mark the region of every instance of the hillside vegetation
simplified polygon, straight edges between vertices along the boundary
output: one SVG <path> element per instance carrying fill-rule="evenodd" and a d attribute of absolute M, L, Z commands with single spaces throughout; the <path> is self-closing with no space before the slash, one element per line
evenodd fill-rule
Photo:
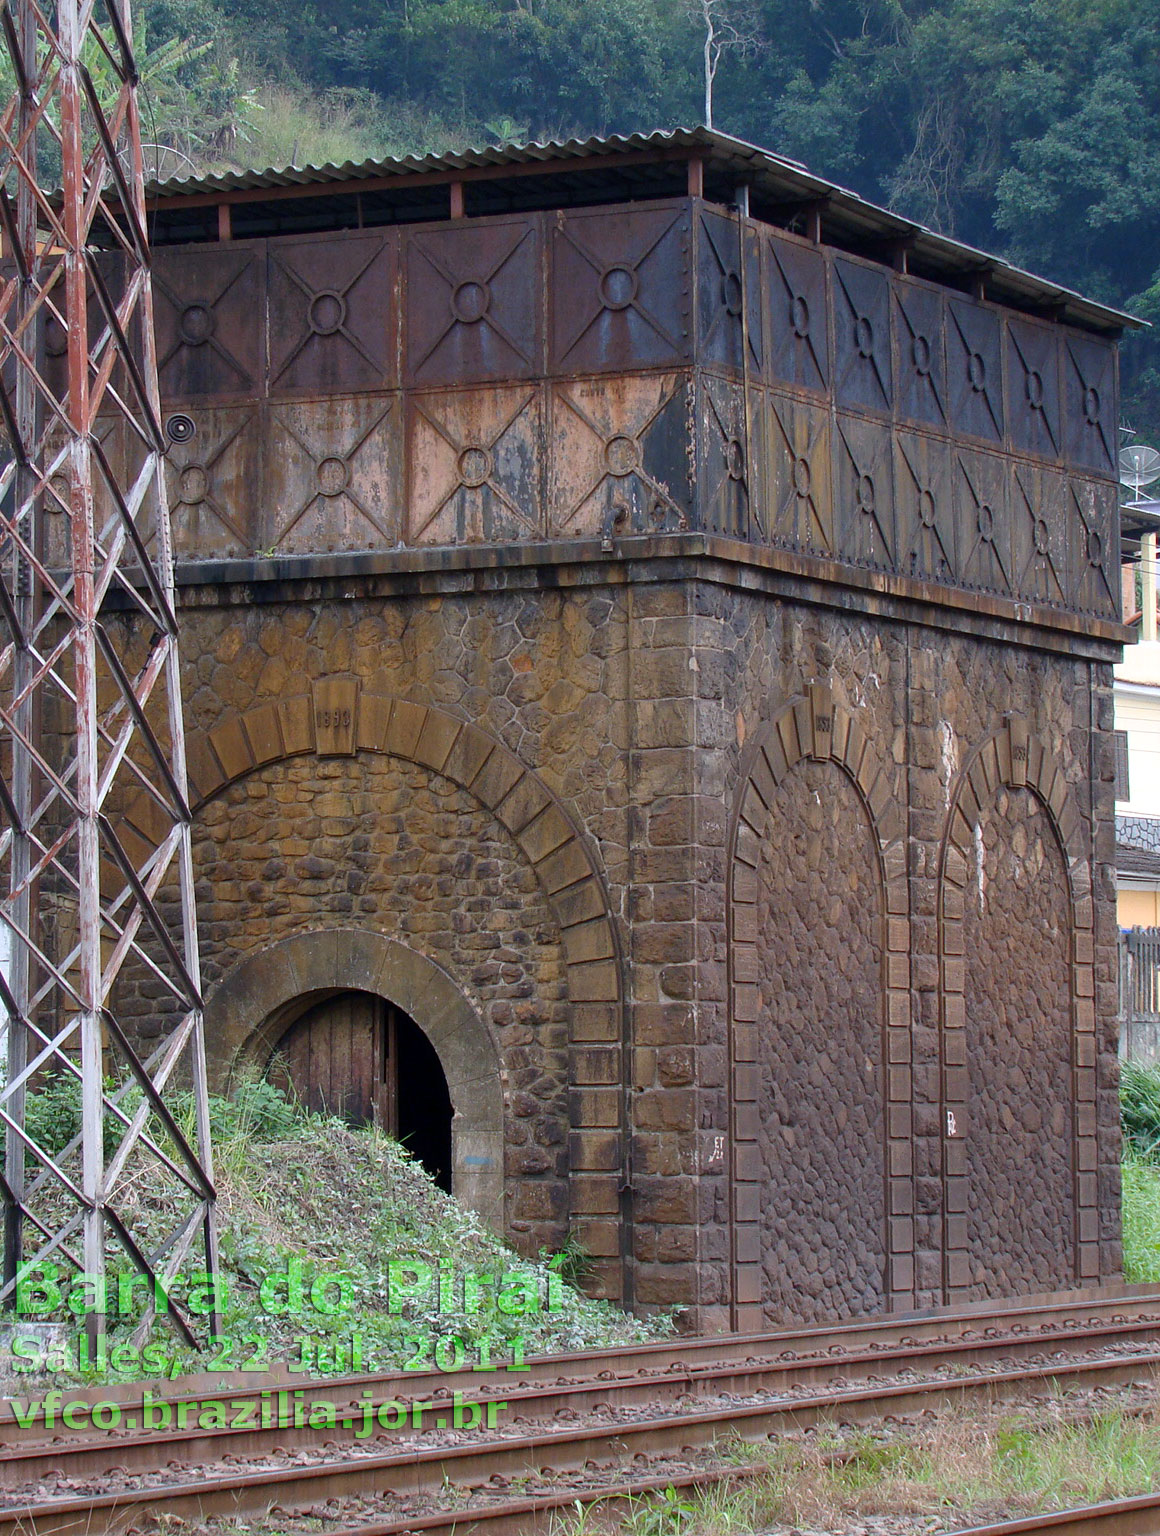
<path fill-rule="evenodd" d="M 167 150 L 156 157 L 161 173 L 353 159 L 507 140 L 636 131 L 703 121 L 705 13 L 722 43 L 714 90 L 714 126 L 784 153 L 900 212 L 1153 320 L 1160 318 L 1160 0 L 309 0 L 292 7 L 269 0 L 143 0 L 137 12 L 145 60 L 146 132 Z M 1160 344 L 1145 336 L 1125 348 L 1124 415 L 1143 437 L 1160 436 Z"/>
<path fill-rule="evenodd" d="M 311 1113 L 264 1081 L 244 1082 L 233 1100 L 210 1097 L 218 1207 L 221 1337 L 199 1357 L 189 1352 L 163 1323 L 154 1328 L 152 1347 L 141 1354 L 130 1341 L 143 1310 L 141 1290 L 128 1292 L 132 1305 L 118 1306 L 118 1277 L 131 1272 L 127 1260 L 113 1263 L 109 1298 L 110 1362 L 113 1374 L 155 1376 L 188 1369 L 266 1369 L 284 1361 L 326 1375 L 352 1370 L 460 1368 L 504 1369 L 534 1355 L 563 1353 L 663 1336 L 673 1325 L 667 1316 L 646 1322 L 581 1293 L 588 1257 L 570 1240 L 555 1255 L 519 1256 L 471 1211 L 443 1192 L 400 1144 L 372 1129 L 358 1129 Z M 28 1099 L 28 1128 L 45 1149 L 59 1152 L 80 1130 L 80 1100 L 74 1081 L 50 1078 Z M 19 1322 L 80 1319 L 68 1274 L 38 1264 L 28 1271 Z M 142 1240 L 159 1201 L 145 1160 L 126 1174 L 124 1212 L 130 1229 Z M 69 1333 L 59 1351 L 27 1345 L 16 1371 L 68 1373 L 78 1359 L 76 1339 Z M 184 1267 L 171 1292 L 198 1319 L 208 1316 L 211 1292 Z M 193 1102 L 180 1098 L 173 1105 L 186 1131 L 193 1134 Z"/>

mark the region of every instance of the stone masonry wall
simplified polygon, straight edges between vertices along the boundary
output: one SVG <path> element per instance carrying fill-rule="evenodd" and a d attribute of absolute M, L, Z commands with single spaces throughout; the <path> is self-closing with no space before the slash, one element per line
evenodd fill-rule
<path fill-rule="evenodd" d="M 964 921 L 966 940 L 966 1051 L 970 1094 L 968 1112 L 968 1231 L 972 1298 L 1065 1288 L 1074 1275 L 1072 1136 L 1074 1102 L 1069 952 L 1070 897 L 1061 852 L 1047 817 L 1029 790 L 1002 790 L 978 826 L 974 877 L 967 887 Z"/>
<path fill-rule="evenodd" d="M 763 1306 L 769 1326 L 881 1310 L 886 1290 L 882 1000 L 883 902 L 877 854 L 862 805 L 842 769 L 804 762 L 779 786 L 760 868 L 759 929 L 760 1061 L 759 1140 L 763 1153 L 766 1192 L 762 1225 Z"/>
<path fill-rule="evenodd" d="M 561 936 L 526 859 L 504 827 L 451 782 L 417 765 L 366 754 L 358 759 L 329 762 L 306 758 L 262 769 L 206 805 L 198 822 L 195 850 L 206 987 L 213 986 L 237 959 L 288 936 L 318 928 L 372 923 L 377 932 L 418 950 L 454 976 L 492 1032 L 506 1071 L 509 1112 L 505 1129 L 509 1228 L 527 1250 L 559 1246 L 567 1229 L 568 1021 Z"/>
<path fill-rule="evenodd" d="M 598 1286 L 645 1309 L 677 1304 L 701 1327 L 737 1322 L 736 1134 L 734 838 L 748 750 L 772 721 L 817 684 L 855 726 L 873 774 L 804 762 L 794 769 L 764 850 L 761 1036 L 767 1084 L 761 1128 L 768 1166 L 769 1318 L 943 1301 L 948 1179 L 959 1151 L 945 1139 L 939 875 L 966 765 L 1008 716 L 1019 717 L 1056 763 L 1077 815 L 1068 854 L 1091 868 L 1094 1053 L 1094 1128 L 1098 1136 L 1100 1274 L 1118 1273 L 1118 1240 L 1110 667 L 984 634 L 773 596 L 704 561 L 657 566 L 611 563 L 591 579 L 556 568 L 503 575 L 441 593 L 398 578 L 185 589 L 182 610 L 191 751 L 242 716 L 337 678 L 477 724 L 538 776 L 581 835 L 618 937 L 618 1005 L 568 995 L 559 933 L 519 850 L 476 797 L 433 772 L 389 755 L 328 760 L 313 753 L 242 775 L 197 813 L 197 876 L 206 895 L 206 970 L 211 982 L 267 938 L 326 922 L 387 934 L 436 958 L 495 1033 L 504 1063 L 510 1213 L 529 1241 L 571 1230 L 598 1255 Z M 890 1262 L 870 1239 L 850 1252 L 850 1212 L 877 1195 Z M 788 1164 L 777 1154 L 781 1105 L 808 1143 Z M 892 860 L 878 915 L 870 898 L 873 857 Z M 1014 1263 L 1000 1287 L 1040 1283 L 1031 1259 Z M 1043 911 L 1012 892 L 1012 923 L 1039 922 Z M 995 827 L 998 869 L 1018 829 Z M 606 1074 L 623 1038 L 623 1082 Z M 814 1269 L 805 1248 L 837 1251 Z"/>
<path fill-rule="evenodd" d="M 892 1243 L 913 1256 L 897 1275 L 911 1274 L 908 1304 L 937 1305 L 946 1300 L 944 1224 L 948 1185 L 960 1149 L 945 1149 L 941 1025 L 942 976 L 939 943 L 939 873 L 958 787 L 971 754 L 1013 713 L 1053 757 L 1079 816 L 1068 857 L 1081 850 L 1091 880 L 1094 998 L 1073 998 L 1074 1009 L 1095 1008 L 1094 1059 L 1077 1070 L 1091 1073 L 1095 1085 L 1093 1122 L 1076 1121 L 1098 1135 L 1099 1273 L 1113 1277 L 1119 1270 L 1117 1062 L 1115 1036 L 1111 716 L 1107 667 L 981 634 L 977 637 L 729 591 L 724 585 L 702 583 L 696 592 L 700 638 L 730 655 L 723 686 L 703 692 L 700 711 L 724 739 L 724 793 L 703 795 L 704 825 L 715 828 L 735 812 L 745 789 L 740 774 L 746 743 L 814 681 L 827 683 L 878 752 L 901 829 L 897 850 L 905 872 L 905 910 L 891 917 L 885 981 L 908 992 L 906 1060 L 890 1061 L 889 1079 L 910 1082 L 889 1105 L 893 1165 L 899 1177 L 889 1213 Z M 702 886 L 703 951 L 718 958 L 730 954 L 729 887 L 737 866 L 727 878 Z M 728 1168 L 706 1167 L 700 1205 L 714 1226 L 707 1243 L 726 1241 Z M 728 1005 L 713 998 L 699 1012 L 700 1037 L 710 1057 L 730 1036 Z M 706 1125 L 727 1138 L 732 1133 L 727 1091 L 717 1092 L 708 1074 L 702 1076 Z M 999 1285 L 1034 1287 L 1043 1265 L 1023 1254 Z M 1055 953 L 1055 985 L 1071 997 L 1067 944 Z M 1015 920 L 1019 938 L 1041 918 L 1039 906 L 1024 904 Z M 1073 1252 L 1061 1256 L 1064 1273 L 1075 1275 Z M 716 851 L 704 849 L 704 867 L 712 868 Z M 758 1036 L 770 1026 L 764 1013 L 758 1020 Z M 1021 1112 L 1022 1094 L 1005 1112 Z M 721 838 L 728 858 L 728 825 Z M 1059 1247 L 1071 1247 L 1065 1230 Z"/>

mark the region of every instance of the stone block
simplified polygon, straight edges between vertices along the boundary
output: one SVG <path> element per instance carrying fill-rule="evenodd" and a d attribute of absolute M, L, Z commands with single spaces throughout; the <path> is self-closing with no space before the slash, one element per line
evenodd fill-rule
<path fill-rule="evenodd" d="M 251 710 L 242 718 L 255 765 L 261 765 L 280 759 L 284 754 L 277 705 L 267 704 Z"/>
<path fill-rule="evenodd" d="M 570 1053 L 570 1075 L 572 1083 L 578 1085 L 604 1085 L 618 1083 L 620 1071 L 620 1054 L 618 1049 L 605 1046 L 593 1045 L 573 1047 Z"/>
<path fill-rule="evenodd" d="M 554 906 L 559 921 L 565 927 L 582 924 L 605 913 L 605 903 L 601 888 L 594 877 L 589 877 L 556 892 Z"/>
<path fill-rule="evenodd" d="M 621 1110 L 621 1091 L 618 1086 L 605 1088 L 575 1087 L 569 1090 L 569 1107 L 571 1123 L 576 1126 L 615 1129 L 619 1127 Z"/>
<path fill-rule="evenodd" d="M 614 946 L 611 928 L 606 918 L 601 918 L 562 930 L 562 938 L 569 965 L 579 965 L 585 962 L 609 959 L 614 955 Z"/>
<path fill-rule="evenodd" d="M 463 729 L 463 723 L 439 711 L 429 710 L 413 750 L 414 760 L 438 772 L 442 772 L 458 737 Z"/>
<path fill-rule="evenodd" d="M 209 732 L 209 741 L 221 767 L 223 777 L 228 782 L 249 772 L 254 765 L 254 759 L 240 717 L 225 720 Z"/>
<path fill-rule="evenodd" d="M 571 1232 L 591 1257 L 616 1258 L 620 1251 L 619 1224 L 613 1220 L 573 1216 Z"/>
<path fill-rule="evenodd" d="M 198 735 L 189 737 L 187 748 L 187 770 L 191 799 L 195 804 L 207 799 L 219 789 L 223 782 L 222 770 L 206 737 Z"/>
<path fill-rule="evenodd" d="M 575 1002 L 598 1001 L 615 1001 L 619 995 L 619 979 L 617 965 L 609 959 L 580 964 L 570 964 L 568 974 L 569 994 Z"/>
<path fill-rule="evenodd" d="M 588 1173 L 574 1173 L 570 1181 L 572 1213 L 576 1216 L 607 1215 L 616 1216 L 620 1210 L 619 1176 Z"/>
<path fill-rule="evenodd" d="M 481 732 L 468 727 L 458 734 L 443 765 L 442 772 L 453 781 L 462 785 L 471 786 L 495 748 L 495 743 Z"/>
<path fill-rule="evenodd" d="M 549 855 L 538 865 L 537 872 L 547 891 L 553 893 L 589 877 L 591 872 L 585 853 L 578 840 L 573 839 Z"/>
<path fill-rule="evenodd" d="M 363 693 L 359 702 L 357 745 L 362 750 L 380 752 L 385 751 L 393 700 L 388 696 Z"/>
<path fill-rule="evenodd" d="M 427 710 L 419 705 L 396 698 L 388 726 L 386 748 L 388 752 L 409 760 L 414 759 L 414 753 L 427 717 Z"/>
<path fill-rule="evenodd" d="M 538 780 L 532 774 L 524 774 L 512 787 L 506 796 L 494 806 L 495 813 L 499 820 L 514 833 L 519 833 L 524 827 L 549 806 L 550 798 Z"/>
<path fill-rule="evenodd" d="M 549 803 L 545 809 L 517 832 L 517 841 L 532 863 L 537 863 L 568 841 L 575 833 L 563 812 L 554 804 Z"/>
<path fill-rule="evenodd" d="M 621 1162 L 621 1141 L 618 1131 L 601 1130 L 574 1131 L 569 1134 L 569 1159 L 571 1168 L 575 1171 L 592 1171 L 601 1172 L 619 1169 Z"/>
<path fill-rule="evenodd" d="M 572 1038 L 578 1042 L 619 1042 L 622 1027 L 619 1007 L 614 1004 L 600 1003 L 574 1003 L 572 1010 Z"/>

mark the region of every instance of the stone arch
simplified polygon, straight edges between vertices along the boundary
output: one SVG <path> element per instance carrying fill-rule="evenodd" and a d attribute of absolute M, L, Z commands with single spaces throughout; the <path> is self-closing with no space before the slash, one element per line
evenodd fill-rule
<path fill-rule="evenodd" d="M 568 1063 L 572 1103 L 569 1186 L 571 1210 L 585 1245 L 595 1257 L 598 1292 L 631 1306 L 631 1280 L 620 1196 L 627 1143 L 623 1078 L 625 1019 L 619 941 L 600 867 L 584 836 L 559 801 L 507 747 L 473 723 L 439 708 L 365 690 L 355 676 L 332 676 L 315 681 L 309 691 L 230 715 L 204 734 L 190 736 L 188 759 L 190 802 L 194 811 L 252 772 L 295 756 L 339 757 L 381 752 L 423 766 L 461 786 L 503 825 L 527 859 L 561 932 L 572 1032 Z M 150 798 L 138 796 L 118 825 L 118 833 L 140 858 L 167 832 Z"/>
<path fill-rule="evenodd" d="M 1031 733 L 1027 719 L 1011 714 L 978 749 L 962 772 L 951 805 L 943 848 L 939 882 L 939 920 L 942 1086 L 944 1293 L 948 1303 L 964 1299 L 970 1288 L 967 1209 L 968 1158 L 964 1131 L 969 1134 L 969 1064 L 967 1058 L 965 899 L 975 858 L 975 833 L 1001 787 L 1028 790 L 1045 813 L 1063 862 L 1069 902 L 1067 929 L 1069 951 L 1073 1117 L 1071 1123 L 1074 1256 L 1074 1278 L 1082 1283 L 1097 1280 L 1100 1270 L 1098 1230 L 1094 933 L 1091 864 L 1083 823 L 1063 771 L 1046 743 Z"/>
<path fill-rule="evenodd" d="M 728 889 L 732 1171 L 731 1206 L 734 1326 L 763 1328 L 760 1222 L 762 1193 L 758 1132 L 759 1055 L 758 1016 L 760 860 L 778 788 L 798 764 L 832 762 L 844 771 L 862 803 L 874 841 L 882 894 L 884 1121 L 886 1291 L 889 1305 L 900 1310 L 914 1304 L 913 1180 L 910 1143 L 911 1079 L 908 906 L 904 830 L 896 772 L 827 683 L 813 683 L 805 694 L 789 702 L 758 736 L 744 759 L 729 839 Z"/>
<path fill-rule="evenodd" d="M 291 1011 L 333 992 L 366 991 L 396 1004 L 414 1019 L 437 1051 L 453 1102 L 452 1156 L 455 1194 L 498 1231 L 503 1232 L 504 1088 L 499 1049 L 487 1025 L 441 967 L 417 951 L 366 929 L 324 929 L 289 936 L 243 959 L 210 991 L 205 1004 L 206 1037 L 213 1048 L 213 1079 L 224 1088 L 242 1072 L 262 1066 L 292 1019 Z"/>

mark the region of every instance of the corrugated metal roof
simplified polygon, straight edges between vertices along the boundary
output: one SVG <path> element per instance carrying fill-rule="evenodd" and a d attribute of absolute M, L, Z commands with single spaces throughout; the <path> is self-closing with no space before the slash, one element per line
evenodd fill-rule
<path fill-rule="evenodd" d="M 827 225 L 854 240 L 905 241 L 916 260 L 933 270 L 960 277 L 975 272 L 986 275 L 988 290 L 997 297 L 1037 307 L 1060 306 L 1070 317 L 1104 330 L 1143 324 L 1129 315 L 932 230 L 867 201 L 854 192 L 810 173 L 801 163 L 724 134 L 698 127 L 629 135 L 493 146 L 456 152 L 311 166 L 274 168 L 151 183 L 146 189 L 148 201 L 178 208 L 185 197 L 212 197 L 290 187 L 318 187 L 321 195 L 340 186 L 356 192 L 359 183 L 439 174 L 484 172 L 510 165 L 518 176 L 520 166 L 557 161 L 563 170 L 574 169 L 569 163 L 604 157 L 701 151 L 708 171 L 723 173 L 750 184 L 752 194 L 769 203 L 820 200 Z"/>
<path fill-rule="evenodd" d="M 646 152 L 651 150 L 708 148 L 719 145 L 743 150 L 770 162 L 808 175 L 800 162 L 780 157 L 713 131 L 697 128 L 618 136 L 488 146 L 438 154 L 265 169 L 200 177 L 176 177 L 148 184 L 148 198 L 342 182 L 394 176 L 407 176 L 508 165 L 590 158 L 596 155 Z"/>

